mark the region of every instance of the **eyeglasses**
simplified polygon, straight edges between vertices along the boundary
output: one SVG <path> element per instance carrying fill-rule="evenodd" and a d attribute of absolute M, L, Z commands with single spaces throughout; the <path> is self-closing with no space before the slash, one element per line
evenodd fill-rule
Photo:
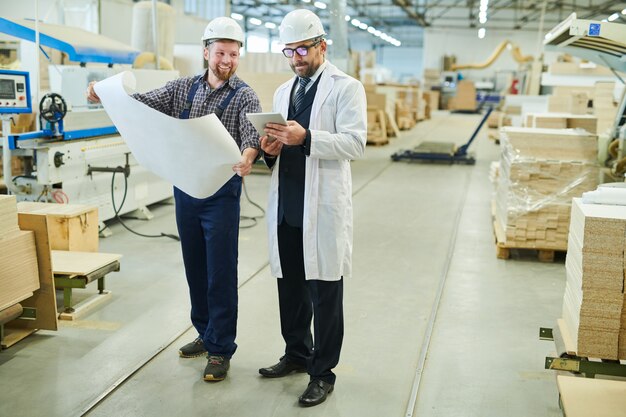
<path fill-rule="evenodd" d="M 293 49 L 291 48 L 283 48 L 282 52 L 286 58 L 291 58 L 295 55 L 293 54 L 296 53 L 300 56 L 303 57 L 308 55 L 308 50 L 317 46 L 322 42 L 322 39 L 321 39 L 308 46 L 303 45 Z"/>

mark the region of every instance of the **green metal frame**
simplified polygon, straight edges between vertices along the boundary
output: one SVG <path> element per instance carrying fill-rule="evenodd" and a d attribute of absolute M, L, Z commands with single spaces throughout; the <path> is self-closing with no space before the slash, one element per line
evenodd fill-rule
<path fill-rule="evenodd" d="M 69 275 L 55 274 L 54 279 L 56 288 L 62 288 L 64 292 L 64 310 L 66 313 L 70 313 L 74 312 L 72 297 L 72 290 L 75 288 L 85 289 L 88 283 L 98 280 L 98 293 L 103 295 L 105 288 L 105 276 L 110 272 L 120 271 L 120 265 L 119 261 L 115 261 L 110 264 L 103 267 L 86 275 Z"/>
<path fill-rule="evenodd" d="M 557 348 L 557 353 L 560 357 L 546 357 L 544 367 L 549 370 L 556 370 L 565 371 L 582 374 L 586 377 L 590 378 L 594 378 L 596 374 L 613 376 L 626 377 L 626 365 L 622 365 L 619 360 L 610 360 L 592 361 L 585 357 L 568 354 L 565 348 L 558 329 L 540 328 L 540 340 L 553 340 Z"/>

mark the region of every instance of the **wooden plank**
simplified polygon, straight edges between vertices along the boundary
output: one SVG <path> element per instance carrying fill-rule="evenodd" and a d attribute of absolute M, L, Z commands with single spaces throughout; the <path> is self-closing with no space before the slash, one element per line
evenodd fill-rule
<path fill-rule="evenodd" d="M 111 263 L 121 259 L 122 255 L 116 254 L 85 252 L 59 251 L 52 250 L 52 266 L 54 274 L 73 275 L 71 274 L 82 275 L 87 275 Z"/>
<path fill-rule="evenodd" d="M 577 377 L 566 375 L 557 375 L 557 383 L 561 398 L 564 414 L 568 417 L 587 417 L 591 416 L 600 417 L 620 417 L 624 416 L 626 408 L 626 382 L 622 381 Z"/>
<path fill-rule="evenodd" d="M 111 292 L 106 290 L 101 293 L 95 294 L 81 302 L 72 307 L 74 311 L 72 312 L 62 312 L 58 315 L 60 320 L 66 320 L 71 321 L 79 319 L 103 304 L 111 300 Z"/>
<path fill-rule="evenodd" d="M 5 349 L 12 346 L 23 339 L 36 331 L 36 329 L 26 329 L 10 328 L 5 325 L 5 333 L 1 343 L 1 348 Z"/>
<path fill-rule="evenodd" d="M 33 296 L 23 301 L 21 305 L 37 309 L 37 316 L 35 320 L 16 320 L 11 323 L 12 327 L 27 329 L 35 329 L 58 330 L 56 296 L 52 268 L 50 244 L 48 230 L 48 221 L 46 215 L 42 214 L 21 213 L 18 215 L 19 225 L 22 230 L 29 230 L 35 232 L 35 239 L 37 255 L 39 276 L 40 289 L 34 292 Z"/>
<path fill-rule="evenodd" d="M 39 288 L 39 279 L 37 262 L 37 258 L 34 233 L 30 231 L 16 231 L 0 240 L 0 289 L 0 310 L 13 305 L 31 296 L 33 292 Z"/>

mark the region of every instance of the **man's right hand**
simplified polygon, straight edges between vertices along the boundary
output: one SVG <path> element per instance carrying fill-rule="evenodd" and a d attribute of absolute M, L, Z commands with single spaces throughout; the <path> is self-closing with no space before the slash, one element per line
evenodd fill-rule
<path fill-rule="evenodd" d="M 88 84 L 88 88 L 86 92 L 86 96 L 88 100 L 89 101 L 93 103 L 100 103 L 100 99 L 98 95 L 96 93 L 94 89 L 94 84 L 95 86 L 96 81 L 93 81 Z"/>
<path fill-rule="evenodd" d="M 279 155 L 281 151 L 283 145 L 280 141 L 273 139 L 269 139 L 267 135 L 260 138 L 261 148 L 265 154 L 271 157 L 275 157 Z"/>

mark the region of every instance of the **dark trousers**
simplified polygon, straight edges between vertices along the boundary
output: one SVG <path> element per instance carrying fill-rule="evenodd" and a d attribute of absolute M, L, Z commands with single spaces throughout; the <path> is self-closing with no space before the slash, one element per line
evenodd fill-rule
<path fill-rule="evenodd" d="M 176 218 L 182 249 L 184 265 L 189 288 L 191 303 L 191 320 L 206 348 L 211 354 L 220 355 L 230 358 L 238 347 L 235 343 L 237 318 L 237 305 L 238 301 L 237 282 L 238 241 L 241 187 L 242 182 L 240 177 L 235 175 L 219 190 L 211 197 L 204 199 L 195 199 L 175 187 Z"/>
<path fill-rule="evenodd" d="M 334 385 L 336 377 L 332 370 L 338 364 L 344 331 L 343 314 L 343 279 L 336 281 L 306 280 L 304 270 L 302 229 L 290 226 L 284 221 L 278 227 L 278 240 L 283 278 L 277 278 L 278 286 L 281 328 L 281 333 L 286 343 L 285 356 L 296 363 L 306 364 L 311 379 L 319 379 Z M 313 318 L 313 335 L 311 335 L 311 322 Z"/>

